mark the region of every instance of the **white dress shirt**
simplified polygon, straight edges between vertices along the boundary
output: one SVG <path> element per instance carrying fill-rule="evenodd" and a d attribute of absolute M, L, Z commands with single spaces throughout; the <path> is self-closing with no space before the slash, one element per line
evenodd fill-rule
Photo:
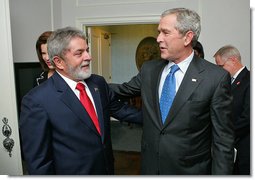
<path fill-rule="evenodd" d="M 80 91 L 76 89 L 77 82 L 70 79 L 64 76 L 57 71 L 56 71 L 65 81 L 69 86 L 75 94 L 80 101 Z M 97 112 L 93 98 L 91 93 L 87 85 L 84 81 L 78 81 L 84 84 L 85 86 L 85 90 L 91 101 L 97 114 Z"/>
<path fill-rule="evenodd" d="M 184 60 L 178 64 L 177 64 L 180 69 L 179 70 L 175 72 L 176 84 L 176 92 L 177 92 L 179 88 L 185 74 L 190 63 L 191 62 L 194 55 L 194 50 L 189 57 L 188 57 Z M 159 87 L 159 99 L 160 99 L 164 82 L 166 78 L 166 77 L 169 73 L 172 65 L 174 65 L 175 64 L 171 61 L 169 61 L 169 62 L 165 67 L 162 73 L 160 82 Z"/>

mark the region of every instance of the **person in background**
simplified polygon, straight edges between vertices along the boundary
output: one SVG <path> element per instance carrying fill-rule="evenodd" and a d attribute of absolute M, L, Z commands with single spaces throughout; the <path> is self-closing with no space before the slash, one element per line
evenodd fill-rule
<path fill-rule="evenodd" d="M 243 65 L 242 65 L 240 53 L 237 48 L 231 45 L 227 45 L 222 47 L 216 52 L 214 56 L 216 64 L 222 67 L 229 72 L 232 78 L 231 86 L 232 90 L 231 91 L 234 99 L 233 102 L 233 116 L 235 132 L 235 147 L 237 151 L 236 160 L 234 165 L 234 169 L 233 174 L 240 175 L 250 175 L 250 71 Z"/>
<path fill-rule="evenodd" d="M 203 58 L 204 60 L 204 50 L 202 45 L 198 40 L 193 48 L 194 49 L 194 53 L 199 57 Z"/>
<path fill-rule="evenodd" d="M 175 8 L 164 11 L 161 16 L 158 28 L 158 33 L 157 41 L 159 44 L 162 60 L 154 60 L 145 62 L 137 76 L 133 77 L 130 81 L 122 84 L 111 84 L 111 88 L 119 95 L 129 97 L 141 95 L 143 103 L 142 107 L 143 121 L 143 132 L 141 146 L 141 154 L 142 174 L 179 175 L 198 175 L 207 174 L 220 175 L 232 174 L 234 159 L 234 131 L 232 119 L 232 102 L 230 76 L 228 72 L 214 64 L 200 58 L 194 55 L 193 47 L 199 36 L 201 28 L 199 15 L 194 11 L 184 8 Z"/>
<path fill-rule="evenodd" d="M 123 121 L 138 123 L 142 123 L 141 112 L 134 108 L 123 104 L 115 97 L 114 92 L 109 89 L 108 85 L 103 77 L 91 73 L 90 67 L 91 57 L 88 51 L 88 47 L 84 33 L 74 28 L 66 27 L 55 31 L 48 39 L 48 51 L 50 60 L 56 71 L 49 79 L 40 85 L 34 88 L 24 96 L 22 100 L 20 120 L 19 119 L 23 152 L 29 174 L 48 175 L 54 174 L 63 175 L 101 175 L 114 174 L 114 166 L 110 128 L 110 116 Z"/>
<path fill-rule="evenodd" d="M 41 66 L 43 70 L 43 71 L 36 79 L 36 85 L 38 85 L 45 81 L 46 80 L 51 76 L 52 76 L 55 71 L 55 69 L 51 63 L 49 59 L 47 48 L 47 40 L 53 32 L 54 31 L 45 31 L 39 36 L 36 42 L 36 50 L 39 61 Z"/>

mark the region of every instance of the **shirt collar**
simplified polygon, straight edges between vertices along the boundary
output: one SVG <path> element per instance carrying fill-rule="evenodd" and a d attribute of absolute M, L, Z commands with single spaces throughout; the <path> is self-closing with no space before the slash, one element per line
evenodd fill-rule
<path fill-rule="evenodd" d="M 236 72 L 236 73 L 232 76 L 235 80 L 239 74 L 245 67 L 244 65 L 243 67 Z"/>
<path fill-rule="evenodd" d="M 184 73 L 186 72 L 188 67 L 194 56 L 194 50 L 188 57 L 179 63 L 177 64 L 181 71 Z M 171 66 L 175 64 L 171 61 L 170 60 L 166 67 L 167 70 L 170 70 Z"/>
<path fill-rule="evenodd" d="M 56 71 L 64 80 L 69 86 L 74 92 L 76 89 L 77 82 L 72 80 L 71 79 L 64 76 L 56 70 Z M 83 81 L 78 81 L 84 84 L 87 89 L 87 84 Z"/>

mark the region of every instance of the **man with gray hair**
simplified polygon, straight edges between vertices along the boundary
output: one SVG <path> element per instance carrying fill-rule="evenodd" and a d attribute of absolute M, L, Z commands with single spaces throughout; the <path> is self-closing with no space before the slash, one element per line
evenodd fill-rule
<path fill-rule="evenodd" d="M 162 15 L 158 27 L 158 33 L 157 41 L 159 45 L 161 53 L 161 60 L 154 60 L 145 62 L 142 67 L 138 75 L 132 78 L 129 82 L 121 84 L 112 84 L 111 86 L 120 96 L 137 96 L 141 95 L 143 103 L 142 105 L 143 119 L 143 130 L 141 150 L 142 156 L 142 174 L 180 175 L 225 174 L 232 174 L 234 154 L 234 135 L 233 122 L 231 121 L 232 111 L 231 107 L 232 103 L 230 76 L 228 72 L 214 64 L 202 59 L 194 54 L 193 47 L 197 41 L 201 30 L 200 17 L 195 11 L 184 8 L 167 9 Z"/>
<path fill-rule="evenodd" d="M 233 174 L 240 175 L 250 175 L 250 71 L 246 67 L 242 65 L 240 53 L 237 48 L 231 45 L 227 45 L 222 47 L 216 52 L 214 56 L 216 64 L 222 67 L 229 72 L 232 78 L 231 85 L 231 90 L 233 97 L 233 117 L 235 132 L 235 147 L 237 151 L 236 156 L 236 161 L 235 161 Z"/>
<path fill-rule="evenodd" d="M 141 123 L 141 113 L 135 108 L 128 107 L 120 102 L 115 98 L 114 94 L 109 88 L 103 77 L 91 73 L 90 67 L 90 63 L 92 59 L 88 51 L 88 46 L 83 32 L 74 28 L 69 27 L 55 30 L 48 40 L 48 51 L 50 59 L 55 67 L 56 71 L 49 79 L 26 94 L 22 100 L 20 120 L 20 128 L 24 157 L 29 174 L 46 175 L 101 175 L 114 174 L 114 166 L 110 128 L 110 115 L 120 120 L 132 122 Z"/>

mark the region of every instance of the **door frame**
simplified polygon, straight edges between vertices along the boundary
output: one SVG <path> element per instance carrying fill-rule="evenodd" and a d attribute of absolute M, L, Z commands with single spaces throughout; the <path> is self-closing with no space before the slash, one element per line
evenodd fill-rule
<path fill-rule="evenodd" d="M 84 27 L 89 26 L 96 26 L 115 25 L 121 25 L 140 24 L 151 24 L 158 23 L 160 18 L 160 14 L 156 14 L 154 15 L 136 16 L 128 16 L 110 17 L 104 17 L 96 18 L 98 17 L 92 18 L 77 18 L 76 21 L 76 27 L 84 30 Z"/>
<path fill-rule="evenodd" d="M 159 14 L 155 14 L 155 15 L 135 16 L 129 16 L 109 17 L 103 17 L 97 18 L 99 17 L 89 18 L 77 18 L 76 21 L 76 27 L 80 29 L 81 29 L 87 36 L 89 32 L 87 32 L 89 27 L 103 26 L 118 25 L 125 25 L 144 24 L 155 24 L 159 22 L 160 16 Z M 101 75 L 100 72 L 101 72 L 99 69 L 98 73 L 97 71 L 94 72 L 100 75 Z M 89 43 L 89 46 L 91 46 L 91 42 L 87 42 Z M 103 63 L 99 62 L 98 62 L 99 65 Z M 111 76 L 110 74 L 110 78 L 109 82 L 111 80 Z M 90 37 L 87 38 L 90 40 Z"/>
<path fill-rule="evenodd" d="M 103 76 L 108 83 L 112 82 L 111 81 L 111 45 L 110 47 L 111 41 L 111 34 L 107 31 L 103 30 L 99 28 L 95 28 L 95 26 L 88 26 L 83 28 L 84 29 L 83 31 L 87 34 L 88 40 L 88 44 L 89 48 L 92 58 L 92 63 L 91 61 L 92 66 L 90 66 L 93 73 L 96 74 Z M 106 38 L 105 34 L 106 35 L 108 36 Z"/>
<path fill-rule="evenodd" d="M 1 130 L 0 141 L 0 159 L 1 163 L 0 170 L 0 174 L 9 175 L 22 175 L 23 173 L 20 145 L 19 134 L 18 119 L 17 104 L 15 88 L 14 70 L 11 35 L 10 16 L 9 0 L 2 0 L 0 3 L 0 19 L 1 23 L 0 32 L 0 38 L 1 68 L 0 66 L 1 81 L 0 96 L 1 94 L 0 111 L 0 124 Z M 6 144 L 13 145 L 9 149 L 3 146 L 3 142 L 9 142 Z"/>

